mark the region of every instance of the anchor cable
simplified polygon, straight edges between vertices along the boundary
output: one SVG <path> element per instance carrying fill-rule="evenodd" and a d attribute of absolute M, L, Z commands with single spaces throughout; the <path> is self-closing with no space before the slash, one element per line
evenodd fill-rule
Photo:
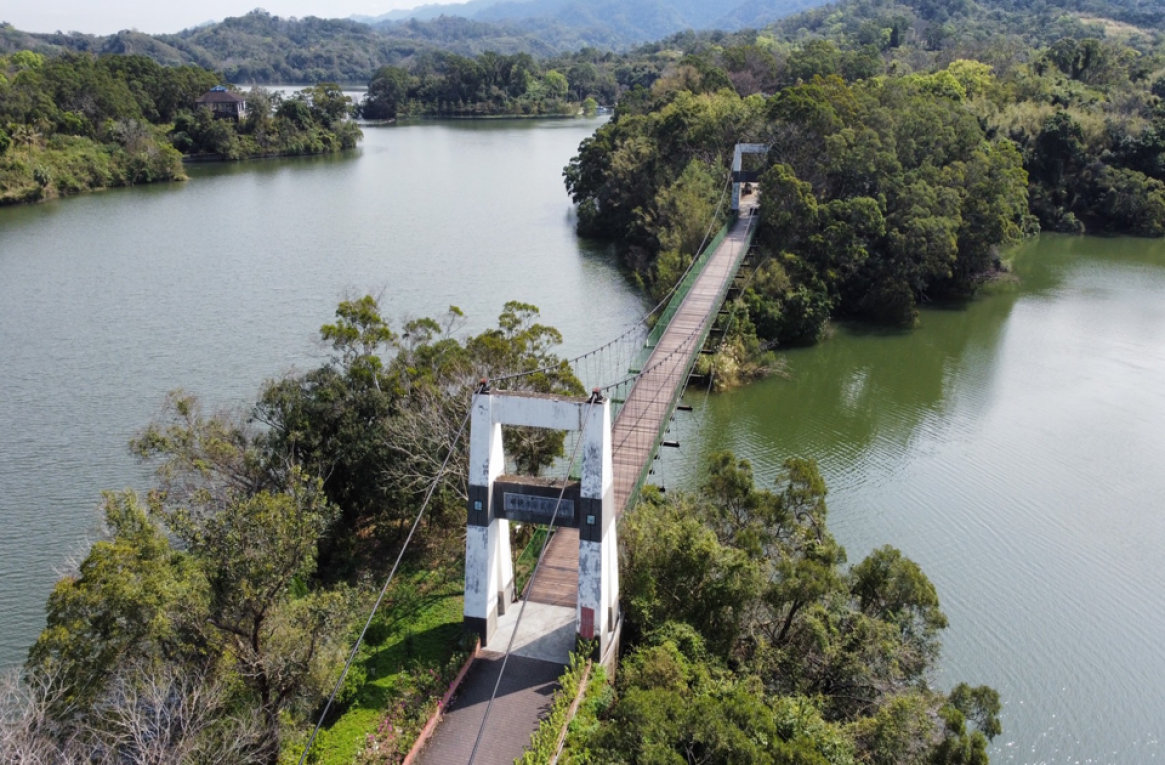
<path fill-rule="evenodd" d="M 375 602 L 363 628 L 349 655 L 343 670 L 333 689 L 299 760 L 299 765 L 303 765 L 316 739 L 329 710 L 346 677 L 376 613 L 382 602 L 424 514 L 440 481 L 444 474 L 470 419 L 472 411 L 472 405 L 467 412 L 456 435 L 451 443 L 444 461 L 429 487 L 426 496 L 392 568 Z"/>

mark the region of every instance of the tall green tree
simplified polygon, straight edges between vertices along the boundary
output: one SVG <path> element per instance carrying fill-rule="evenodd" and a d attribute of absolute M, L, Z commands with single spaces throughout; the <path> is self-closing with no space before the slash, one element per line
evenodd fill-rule
<path fill-rule="evenodd" d="M 109 680 L 125 665 L 169 660 L 196 663 L 204 645 L 195 626 L 206 611 L 209 592 L 198 561 L 188 554 L 172 548 L 165 530 L 148 515 L 146 507 L 133 492 L 107 493 L 103 501 L 107 539 L 95 542 L 75 573 L 59 580 L 48 600 L 46 626 L 29 651 L 28 668 L 59 683 L 63 692 L 53 698 L 54 712 L 84 709 L 108 689 Z"/>
<path fill-rule="evenodd" d="M 846 572 L 845 554 L 827 530 L 826 486 L 811 460 L 787 460 L 773 491 L 757 488 L 750 463 L 723 452 L 710 457 L 706 479 L 696 494 L 647 494 L 621 526 L 623 589 L 629 652 L 618 679 L 618 690 L 597 727 L 577 734 L 583 741 L 567 751 L 586 751 L 601 761 L 633 763 L 760 762 L 831 763 L 985 763 L 987 742 L 1000 732 L 998 695 L 990 688 L 959 685 L 948 695 L 929 688 L 928 675 L 938 657 L 938 634 L 947 625 L 935 589 L 918 566 L 892 547 L 881 548 Z"/>

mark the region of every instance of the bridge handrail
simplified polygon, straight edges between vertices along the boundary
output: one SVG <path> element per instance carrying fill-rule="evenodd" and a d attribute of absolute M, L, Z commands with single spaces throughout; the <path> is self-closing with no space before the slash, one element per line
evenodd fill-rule
<path fill-rule="evenodd" d="M 667 410 L 670 414 L 661 419 L 659 431 L 655 436 L 655 447 L 642 469 L 638 478 L 627 499 L 627 505 L 619 511 L 632 507 L 648 477 L 655 455 L 670 420 L 670 416 L 687 386 L 687 381 L 695 364 L 699 352 L 689 352 L 681 378 L 682 384 L 675 386 L 669 399 Z M 731 273 L 735 274 L 749 251 L 756 230 L 751 218 L 744 224 L 748 227 L 742 246 L 736 256 Z M 722 243 L 734 221 L 730 220 L 701 256 L 706 261 L 706 256 Z M 710 318 L 699 332 L 695 349 L 702 348 L 715 322 L 714 316 Z M 714 306 L 722 305 L 731 286 L 732 279 L 727 279 L 718 291 Z M 682 290 L 685 297 L 690 288 L 690 283 Z M 702 273 L 704 263 L 697 269 L 691 270 Z"/>
<path fill-rule="evenodd" d="M 688 268 L 684 277 L 674 290 L 671 298 L 645 339 L 643 348 L 632 362 L 634 369 L 641 369 L 646 362 L 697 279 L 707 262 L 726 237 L 733 223 L 730 219 L 719 230 L 713 238 L 696 258 L 694 263 Z"/>

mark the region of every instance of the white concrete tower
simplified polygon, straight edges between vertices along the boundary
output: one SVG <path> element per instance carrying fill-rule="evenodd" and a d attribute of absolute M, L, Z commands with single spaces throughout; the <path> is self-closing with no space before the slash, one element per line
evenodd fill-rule
<path fill-rule="evenodd" d="M 514 583 L 508 519 L 500 518 L 493 503 L 493 484 L 503 471 L 505 463 L 501 423 L 495 415 L 493 404 L 495 400 L 483 385 L 473 397 L 471 407 L 465 576 L 464 614 L 466 626 L 479 634 L 484 645 L 495 630 L 498 617 L 512 600 Z"/>
<path fill-rule="evenodd" d="M 583 455 L 580 498 L 581 510 L 579 521 L 578 632 L 585 639 L 600 638 L 599 656 L 606 656 L 618 615 L 619 584 L 618 579 L 618 553 L 613 485 L 613 459 L 609 400 L 598 400 L 597 394 L 583 424 L 582 443 Z"/>
<path fill-rule="evenodd" d="M 585 639 L 600 639 L 600 655 L 607 655 L 618 619 L 618 560 L 613 483 L 613 468 L 610 403 L 595 392 L 590 399 L 576 399 L 547 394 L 492 392 L 483 384 L 472 401 L 469 465 L 464 616 L 466 628 L 478 634 L 486 646 L 512 598 L 514 585 L 509 540 L 509 520 L 579 529 L 579 564 L 575 631 Z M 521 426 L 580 432 L 582 457 L 580 482 L 541 483 L 536 479 L 502 475 L 505 463 L 502 425 Z"/>

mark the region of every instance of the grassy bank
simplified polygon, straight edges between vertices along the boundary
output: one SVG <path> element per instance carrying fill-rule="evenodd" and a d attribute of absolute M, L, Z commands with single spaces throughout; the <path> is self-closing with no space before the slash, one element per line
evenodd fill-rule
<path fill-rule="evenodd" d="M 313 748 L 310 761 L 319 765 L 350 765 L 354 763 L 399 763 L 406 755 L 464 657 L 461 647 L 463 599 L 461 567 L 444 570 L 411 572 L 394 584 L 371 626 L 338 698 L 341 710 L 321 731 Z M 307 735 L 285 751 L 285 761 L 297 762 Z"/>

